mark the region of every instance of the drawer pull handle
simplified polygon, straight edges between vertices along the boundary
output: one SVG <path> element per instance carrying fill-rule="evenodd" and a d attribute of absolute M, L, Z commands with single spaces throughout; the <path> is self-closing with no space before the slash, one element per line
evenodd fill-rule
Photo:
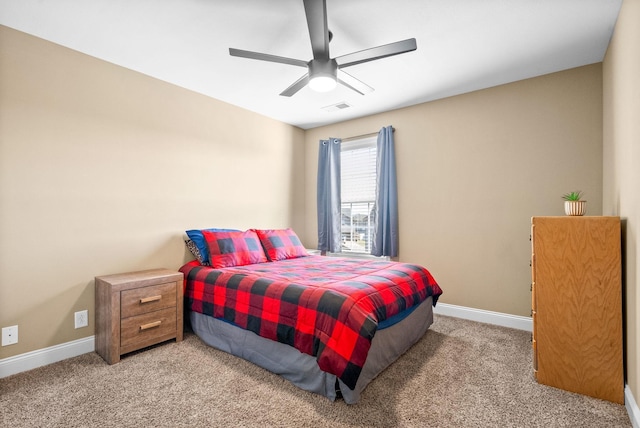
<path fill-rule="evenodd" d="M 146 324 L 140 326 L 140 330 L 142 331 L 156 327 L 160 326 L 161 322 L 161 320 Z"/>
<path fill-rule="evenodd" d="M 158 295 L 149 297 L 141 298 L 140 300 L 140 304 L 142 304 L 157 301 L 161 300 L 162 296 L 161 295 Z"/>

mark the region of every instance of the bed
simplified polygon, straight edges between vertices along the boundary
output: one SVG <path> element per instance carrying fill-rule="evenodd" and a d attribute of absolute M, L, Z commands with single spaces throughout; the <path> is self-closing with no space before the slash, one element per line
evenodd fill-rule
<path fill-rule="evenodd" d="M 209 267 L 203 257 L 187 263 L 180 269 L 185 278 L 185 309 L 193 331 L 208 345 L 240 357 L 280 375 L 302 389 L 322 395 L 332 400 L 342 397 L 347 404 L 357 403 L 364 388 L 380 373 L 421 338 L 433 321 L 433 309 L 442 291 L 429 272 L 422 266 L 378 260 L 331 257 L 308 255 L 293 232 L 289 229 L 276 231 L 218 232 L 203 232 L 210 259 Z M 234 244 L 232 258 L 215 258 L 229 253 L 229 241 Z"/>

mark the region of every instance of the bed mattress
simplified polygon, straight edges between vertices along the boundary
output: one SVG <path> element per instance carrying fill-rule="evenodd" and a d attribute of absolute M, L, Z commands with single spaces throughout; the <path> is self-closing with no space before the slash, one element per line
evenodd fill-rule
<path fill-rule="evenodd" d="M 228 322 L 200 313 L 191 311 L 189 317 L 193 331 L 208 345 L 242 358 L 283 377 L 302 389 L 319 394 L 333 400 L 341 396 L 347 404 L 354 404 L 358 401 L 363 390 L 374 378 L 403 354 L 414 344 L 422 338 L 433 321 L 433 299 L 429 297 L 407 314 L 399 317 L 399 321 L 377 331 L 371 343 L 367 358 L 354 388 L 349 388 L 334 374 L 321 370 L 314 356 L 303 353 L 289 345 L 261 337 L 250 331 L 238 327 Z"/>
<path fill-rule="evenodd" d="M 188 263 L 180 269 L 185 275 L 185 298 L 187 310 L 201 313 L 253 332 L 259 336 L 294 347 L 301 352 L 315 357 L 320 370 L 334 374 L 349 388 L 354 389 L 370 348 L 372 339 L 380 327 L 431 297 L 432 305 L 436 302 L 442 291 L 426 268 L 417 265 L 385 261 L 315 256 L 308 256 L 291 259 L 217 269 L 201 266 L 196 262 Z"/>

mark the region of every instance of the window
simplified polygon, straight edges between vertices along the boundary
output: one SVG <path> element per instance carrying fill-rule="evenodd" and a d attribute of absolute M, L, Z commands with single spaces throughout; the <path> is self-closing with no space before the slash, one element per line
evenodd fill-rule
<path fill-rule="evenodd" d="M 369 254 L 371 250 L 372 234 L 374 225 L 373 210 L 375 201 L 376 183 L 376 156 L 377 150 L 376 146 L 377 136 L 370 137 L 341 143 L 341 231 L 342 251 L 349 253 L 360 253 Z"/>

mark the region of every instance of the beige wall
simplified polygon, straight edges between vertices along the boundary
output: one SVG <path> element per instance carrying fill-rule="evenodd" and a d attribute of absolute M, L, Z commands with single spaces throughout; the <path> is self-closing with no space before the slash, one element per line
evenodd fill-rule
<path fill-rule="evenodd" d="M 604 119 L 603 123 L 604 135 L 603 213 L 609 215 L 620 215 L 623 222 L 623 281 L 625 298 L 626 356 L 626 380 L 637 403 L 640 398 L 640 343 L 637 338 L 640 331 L 640 319 L 638 314 L 640 307 L 640 278 L 638 274 L 640 263 L 640 171 L 640 27 L 640 0 L 624 0 L 610 45 L 603 64 L 604 102 L 603 101 Z"/>
<path fill-rule="evenodd" d="M 291 227 L 302 229 L 304 205 L 302 181 L 304 131 L 4 27 L 0 29 L 0 326 L 19 325 L 19 344 L 0 348 L 0 359 L 94 334 L 94 276 L 155 267 L 178 268 L 187 256 L 182 238 L 185 229 L 200 227 Z M 73 322 L 74 311 L 89 309 L 90 327 L 74 330 Z"/>
<path fill-rule="evenodd" d="M 441 302 L 529 317 L 531 306 L 530 283 L 530 217 L 534 215 L 563 215 L 562 194 L 572 190 L 584 190 L 588 203 L 588 214 L 599 215 L 602 209 L 602 94 L 601 65 L 597 64 L 333 125 L 306 131 L 306 227 L 303 240 L 307 246 L 317 245 L 317 236 L 315 179 L 317 172 L 317 145 L 320 138 L 354 136 L 374 132 L 387 125 L 394 125 L 398 174 L 400 229 L 400 260 L 424 264 L 444 288 Z"/>

